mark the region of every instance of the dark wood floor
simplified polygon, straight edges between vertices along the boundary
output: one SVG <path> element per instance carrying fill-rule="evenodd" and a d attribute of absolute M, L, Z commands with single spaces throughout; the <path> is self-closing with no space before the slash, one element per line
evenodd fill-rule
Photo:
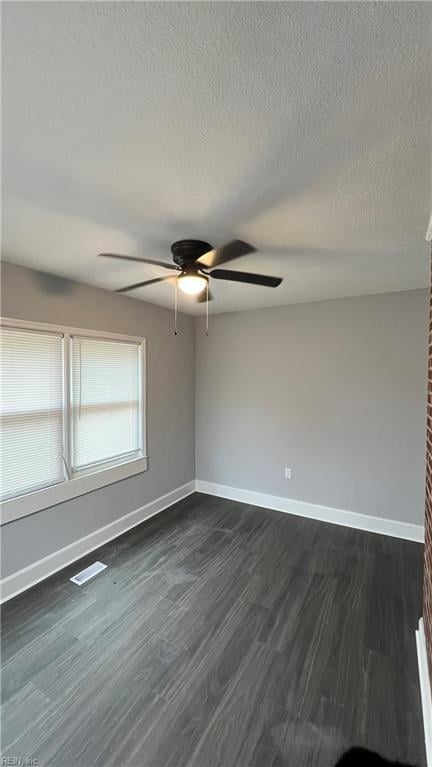
<path fill-rule="evenodd" d="M 109 767 L 266 767 L 332 766 L 340 752 L 352 744 L 365 745 L 390 757 L 425 765 L 414 632 L 421 612 L 421 545 L 308 520 L 196 494 L 10 602 L 3 610 L 3 754 L 9 756 L 38 759 L 40 767 Z M 110 567 L 81 588 L 69 582 L 67 578 L 98 558 Z"/>

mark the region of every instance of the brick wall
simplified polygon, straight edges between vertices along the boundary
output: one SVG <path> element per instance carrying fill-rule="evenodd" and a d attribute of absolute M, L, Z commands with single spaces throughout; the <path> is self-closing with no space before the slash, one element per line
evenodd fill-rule
<path fill-rule="evenodd" d="M 432 288 L 431 290 L 429 317 L 429 348 L 428 381 L 427 420 L 426 467 L 426 491 L 425 514 L 425 558 L 424 581 L 424 602 L 423 613 L 428 655 L 430 679 L 432 684 Z M 431 266 L 432 264 L 432 248 L 431 250 Z"/>

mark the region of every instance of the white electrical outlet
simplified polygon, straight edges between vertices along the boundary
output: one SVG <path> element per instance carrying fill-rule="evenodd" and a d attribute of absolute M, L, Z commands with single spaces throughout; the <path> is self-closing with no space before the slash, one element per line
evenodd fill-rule
<path fill-rule="evenodd" d="M 285 479 L 291 479 L 292 477 L 292 469 L 288 467 L 285 467 L 284 473 Z"/>

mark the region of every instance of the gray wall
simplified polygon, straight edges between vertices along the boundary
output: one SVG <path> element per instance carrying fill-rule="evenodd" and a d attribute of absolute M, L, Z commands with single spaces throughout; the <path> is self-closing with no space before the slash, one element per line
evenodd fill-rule
<path fill-rule="evenodd" d="M 2 316 L 147 336 L 148 437 L 149 471 L 8 524 L 2 528 L 3 576 L 7 576 L 194 478 L 194 397 L 195 401 L 197 477 L 204 480 L 384 517 L 422 523 L 424 501 L 426 370 L 428 295 L 426 290 L 337 300 L 211 316 L 209 337 L 205 337 L 202 319 L 196 321 L 195 377 L 194 372 L 194 319 L 181 315 L 181 335 L 172 335 L 172 312 L 137 300 L 14 265 L 2 263 Z M 293 467 L 292 481 L 282 478 L 285 465 Z"/>
<path fill-rule="evenodd" d="M 181 334 L 174 338 L 172 312 L 137 300 L 7 263 L 2 263 L 2 301 L 1 312 L 3 316 L 143 336 L 147 337 L 147 424 L 149 467 L 147 472 L 122 481 L 11 523 L 2 527 L 3 577 L 14 572 L 166 493 L 194 479 L 194 342 L 193 319 L 182 314 L 179 321 Z"/>
<path fill-rule="evenodd" d="M 206 338 L 201 319 L 196 324 L 196 463 L 198 479 L 382 517 L 422 524 L 424 517 L 425 431 L 428 306 L 428 290 L 413 291 L 335 300 L 213 316 L 210 320 L 210 336 Z M 284 466 L 293 467 L 292 480 L 283 479 Z"/>

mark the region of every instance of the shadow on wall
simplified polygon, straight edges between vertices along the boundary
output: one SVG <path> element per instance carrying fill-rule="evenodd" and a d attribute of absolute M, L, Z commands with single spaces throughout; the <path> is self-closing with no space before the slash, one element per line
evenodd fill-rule
<path fill-rule="evenodd" d="M 76 285 L 73 281 L 48 273 L 34 271 L 36 281 L 41 292 L 52 295 L 70 295 L 76 291 Z"/>

